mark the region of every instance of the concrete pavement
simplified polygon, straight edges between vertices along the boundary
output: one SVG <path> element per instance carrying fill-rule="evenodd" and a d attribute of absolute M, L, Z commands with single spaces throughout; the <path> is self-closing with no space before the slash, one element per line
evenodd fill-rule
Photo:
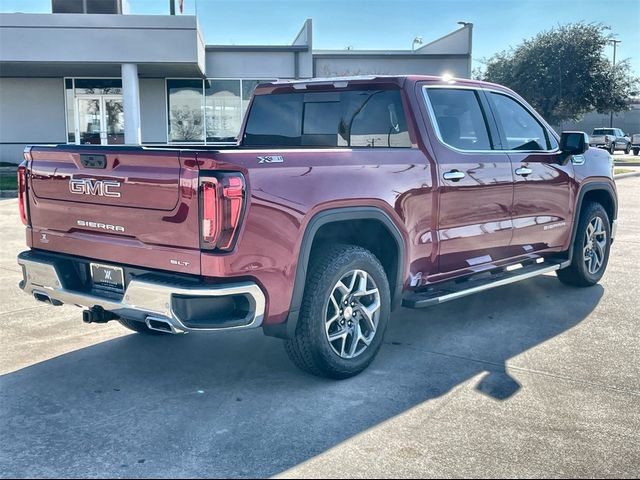
<path fill-rule="evenodd" d="M 117 324 L 83 325 L 78 308 L 44 306 L 25 296 L 16 286 L 21 276 L 14 257 L 24 248 L 23 230 L 18 218 L 16 200 L 0 200 L 0 477 L 9 477 L 303 477 L 639 477 L 640 471 L 640 303 L 636 289 L 640 279 L 640 177 L 620 180 L 620 227 L 603 284 L 585 290 L 563 286 L 552 276 L 544 276 L 424 310 L 395 312 L 381 354 L 368 371 L 356 378 L 341 382 L 320 380 L 300 373 L 289 363 L 279 341 L 256 332 L 197 336 L 150 338 L 130 333 Z"/>

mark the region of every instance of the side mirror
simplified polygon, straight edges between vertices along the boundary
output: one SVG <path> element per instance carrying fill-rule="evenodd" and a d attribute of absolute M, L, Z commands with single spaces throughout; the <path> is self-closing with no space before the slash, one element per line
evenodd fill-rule
<path fill-rule="evenodd" d="M 573 131 L 565 131 L 567 132 L 562 132 L 560 146 L 560 150 L 565 156 L 576 155 L 583 155 L 589 148 L 589 137 L 585 132 Z"/>

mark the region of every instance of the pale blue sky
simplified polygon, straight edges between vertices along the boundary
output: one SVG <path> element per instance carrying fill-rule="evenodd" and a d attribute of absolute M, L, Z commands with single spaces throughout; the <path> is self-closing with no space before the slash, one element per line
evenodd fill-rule
<path fill-rule="evenodd" d="M 291 42 L 307 17 L 314 20 L 314 49 L 342 49 L 348 46 L 358 49 L 410 49 L 413 38 L 419 34 L 427 43 L 457 28 L 456 22 L 461 20 L 474 22 L 474 65 L 481 59 L 518 43 L 560 23 L 576 21 L 600 22 L 613 27 L 613 31 L 623 43 L 618 46 L 618 59 L 630 58 L 635 73 L 640 76 L 640 0 L 359 0 L 184 0 L 186 14 L 197 13 L 207 44 L 287 44 Z M 0 0 L 0 11 L 50 12 L 50 0 Z M 130 0 L 132 14 L 167 14 L 169 0 Z M 606 51 L 610 56 L 613 50 L 610 46 Z"/>

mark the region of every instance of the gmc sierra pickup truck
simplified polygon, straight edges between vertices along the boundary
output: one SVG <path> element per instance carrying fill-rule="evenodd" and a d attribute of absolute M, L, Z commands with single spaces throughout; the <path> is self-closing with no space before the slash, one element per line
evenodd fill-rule
<path fill-rule="evenodd" d="M 561 137 L 516 93 L 498 85 L 466 80 L 419 76 L 342 78 L 266 83 L 256 88 L 236 146 L 27 146 L 19 173 L 19 204 L 29 249 L 17 257 L 25 275 L 20 288 L 42 302 L 82 306 L 85 323 L 115 321 L 139 333 L 162 335 L 262 328 L 265 334 L 285 339 L 286 351 L 294 363 L 309 373 L 334 378 L 348 378 L 364 370 L 380 350 L 391 311 L 396 307 L 421 308 L 553 271 L 566 284 L 585 287 L 598 283 L 605 270 L 616 226 L 617 198 L 610 154 L 590 147 L 585 132 L 564 132 Z"/>

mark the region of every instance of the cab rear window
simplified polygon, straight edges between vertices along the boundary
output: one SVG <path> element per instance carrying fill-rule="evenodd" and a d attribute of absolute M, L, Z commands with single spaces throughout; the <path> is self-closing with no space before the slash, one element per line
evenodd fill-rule
<path fill-rule="evenodd" d="M 255 97 L 248 118 L 242 145 L 257 147 L 289 146 L 294 147 L 360 147 L 383 148 L 395 147 L 406 148 L 411 146 L 406 119 L 399 90 L 352 90 L 339 92 L 307 92 L 264 95 Z"/>

